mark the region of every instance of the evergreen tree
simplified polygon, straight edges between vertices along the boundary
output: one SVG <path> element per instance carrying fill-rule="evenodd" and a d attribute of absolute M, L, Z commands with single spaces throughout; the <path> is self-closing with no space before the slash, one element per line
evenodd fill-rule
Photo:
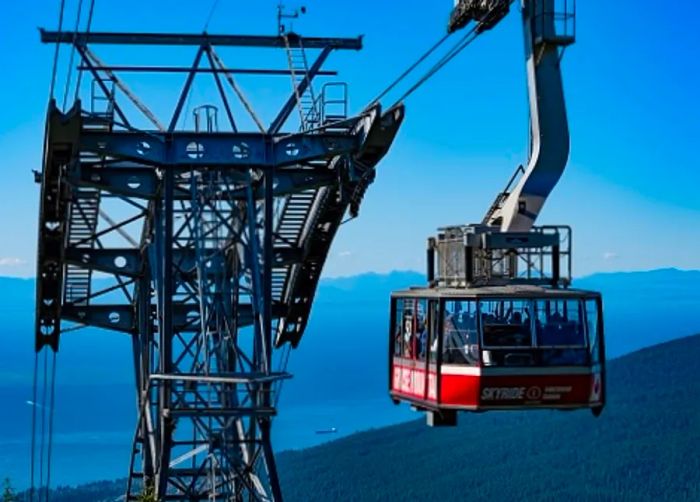
<path fill-rule="evenodd" d="M 9 478 L 5 478 L 3 483 L 2 498 L 2 502 L 19 502 L 19 499 L 16 494 L 12 487 L 11 482 Z"/>
<path fill-rule="evenodd" d="M 155 491 L 154 487 L 151 483 L 147 483 L 142 493 L 139 495 L 138 500 L 140 502 L 156 502 Z"/>

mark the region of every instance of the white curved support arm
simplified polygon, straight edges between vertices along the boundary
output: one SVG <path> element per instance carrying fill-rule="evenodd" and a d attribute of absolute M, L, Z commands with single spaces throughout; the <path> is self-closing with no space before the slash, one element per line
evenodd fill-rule
<path fill-rule="evenodd" d="M 547 198 L 562 175 L 569 157 L 569 132 L 560 65 L 559 44 L 546 42 L 555 35 L 554 0 L 523 0 L 523 20 L 524 24 L 531 131 L 530 157 L 525 171 L 519 182 L 493 216 L 490 223 L 501 227 L 501 231 L 530 231 Z"/>

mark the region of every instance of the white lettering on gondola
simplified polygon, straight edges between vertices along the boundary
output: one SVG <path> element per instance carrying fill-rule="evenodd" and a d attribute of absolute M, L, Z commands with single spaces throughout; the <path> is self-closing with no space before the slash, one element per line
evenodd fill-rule
<path fill-rule="evenodd" d="M 428 377 L 428 399 L 435 400 L 437 399 L 437 379 L 436 374 L 430 373 Z"/>
<path fill-rule="evenodd" d="M 551 401 L 561 400 L 564 395 L 568 394 L 573 390 L 571 386 L 551 386 L 543 387 L 534 386 L 530 387 L 488 387 L 483 389 L 481 395 L 481 400 L 488 401 L 521 400 L 527 400 L 532 402 L 544 400 Z"/>
<path fill-rule="evenodd" d="M 484 400 L 524 400 L 526 388 L 524 387 L 487 387 L 482 390 L 481 399 Z"/>
<path fill-rule="evenodd" d="M 536 386 L 535 386 L 528 388 L 526 395 L 527 399 L 531 401 L 537 401 L 541 399 L 543 393 L 541 388 Z"/>
<path fill-rule="evenodd" d="M 405 367 L 395 366 L 393 370 L 392 383 L 392 388 L 394 391 L 424 399 L 427 391 L 427 398 L 433 400 L 437 399 L 437 377 L 435 373 L 428 373 L 427 376 L 425 371 Z"/>
<path fill-rule="evenodd" d="M 543 399 L 553 401 L 560 400 L 564 397 L 562 396 L 569 393 L 573 390 L 571 386 L 551 386 L 545 387 Z"/>

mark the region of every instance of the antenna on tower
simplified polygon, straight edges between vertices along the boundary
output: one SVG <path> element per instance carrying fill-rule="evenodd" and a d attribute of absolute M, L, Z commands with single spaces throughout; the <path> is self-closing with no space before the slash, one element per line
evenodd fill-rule
<path fill-rule="evenodd" d="M 299 9 L 289 10 L 285 10 L 284 4 L 280 2 L 277 7 L 277 16 L 278 34 L 282 35 L 293 32 L 293 24 L 290 20 L 288 28 L 283 22 L 284 19 L 289 19 L 291 20 L 299 18 L 301 15 L 306 14 L 306 7 L 302 5 Z"/>

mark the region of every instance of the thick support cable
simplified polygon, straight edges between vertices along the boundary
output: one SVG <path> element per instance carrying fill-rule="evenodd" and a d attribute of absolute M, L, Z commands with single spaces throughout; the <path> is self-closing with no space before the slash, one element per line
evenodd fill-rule
<path fill-rule="evenodd" d="M 44 349 L 43 374 L 43 381 L 41 403 L 40 407 L 41 409 L 41 431 L 39 457 L 39 485 L 38 489 L 39 493 L 39 500 L 41 500 L 41 495 L 44 483 L 44 455 L 46 432 L 46 394 L 47 386 L 48 364 L 48 353 L 47 349 Z"/>
<path fill-rule="evenodd" d="M 86 35 L 89 35 L 91 28 L 92 21 L 93 17 L 95 4 L 95 0 L 91 0 L 90 10 L 89 10 L 86 28 Z M 74 97 L 74 101 L 77 101 L 79 97 L 79 93 L 82 79 L 83 70 L 78 69 L 78 76 L 75 91 Z M 86 41 L 87 44 L 87 38 Z"/>
<path fill-rule="evenodd" d="M 48 426 L 48 439 L 47 462 L 46 496 L 46 501 L 49 502 L 49 495 L 51 475 L 51 466 L 53 443 L 53 426 L 55 402 L 55 387 L 56 365 L 56 352 L 53 352 L 52 356 L 52 365 L 50 385 L 49 423 Z"/>
<path fill-rule="evenodd" d="M 57 40 L 54 55 L 52 73 L 49 96 L 49 100 L 53 99 L 55 87 L 57 71 L 57 68 L 59 53 L 60 42 Z M 65 6 L 65 0 L 61 0 L 60 7 L 59 16 L 58 31 L 61 32 L 62 31 L 63 21 Z"/>
<path fill-rule="evenodd" d="M 29 501 L 34 502 L 36 493 L 37 500 L 49 500 L 49 494 L 51 479 L 51 464 L 53 445 L 53 424 L 55 401 L 56 352 L 52 352 L 52 359 L 49 367 L 48 349 L 44 349 L 43 374 L 43 383 L 41 393 L 41 405 L 37 401 L 38 394 L 39 364 L 40 353 L 35 353 L 35 373 L 33 389 L 32 417 L 31 457 Z M 41 409 L 41 433 L 38 458 L 36 453 L 37 435 L 37 408 Z M 39 483 L 37 488 L 35 474 L 37 459 L 39 463 Z"/>
<path fill-rule="evenodd" d="M 64 91 L 64 95 L 62 103 L 62 109 L 65 110 L 66 108 L 69 91 L 71 86 L 73 69 L 73 65 L 75 56 L 76 48 L 75 44 L 73 44 L 70 55 L 68 67 L 68 73 L 65 84 Z M 82 11 L 83 4 L 83 0 L 79 0 L 75 24 L 74 33 L 78 33 Z"/>
<path fill-rule="evenodd" d="M 372 100 L 368 106 L 368 108 L 377 103 L 399 84 L 404 79 L 444 43 L 451 35 L 450 32 L 444 36 L 410 66 L 386 88 L 378 96 Z"/>
<path fill-rule="evenodd" d="M 479 34 L 477 31 L 480 25 L 476 24 L 467 32 L 463 38 L 420 79 L 412 86 L 398 99 L 390 106 L 393 107 L 405 100 L 437 73 L 441 69 L 475 40 Z"/>
<path fill-rule="evenodd" d="M 206 20 L 203 28 L 203 32 L 206 32 L 215 12 L 218 6 L 220 0 L 214 0 Z"/>
<path fill-rule="evenodd" d="M 38 370 L 39 353 L 37 351 L 35 354 L 32 401 L 31 403 L 32 409 L 31 455 L 30 478 L 30 485 L 29 498 L 30 502 L 34 501 L 35 479 L 36 445 L 36 423 L 37 419 L 36 415 L 37 405 L 37 392 Z"/>
<path fill-rule="evenodd" d="M 397 100 L 393 103 L 392 107 L 397 105 L 406 99 L 476 39 L 484 30 L 484 24 L 495 11 L 495 5 L 490 11 L 486 13 L 480 22 L 475 22 L 468 32 L 436 63 L 412 86 Z M 371 102 L 369 106 L 375 104 L 393 89 L 407 76 L 424 61 L 448 39 L 451 34 L 449 33 L 444 36 L 415 62 Z M 513 0 L 509 2 L 513 4 Z"/>

